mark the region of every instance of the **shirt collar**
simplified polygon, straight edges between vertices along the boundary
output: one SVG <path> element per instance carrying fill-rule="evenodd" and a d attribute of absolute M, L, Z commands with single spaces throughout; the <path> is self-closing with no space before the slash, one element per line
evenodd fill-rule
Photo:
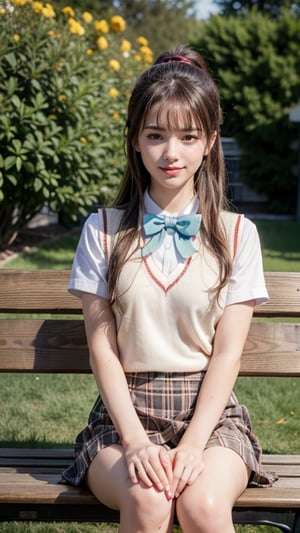
<path fill-rule="evenodd" d="M 162 209 L 153 201 L 148 192 L 147 189 L 144 194 L 144 201 L 145 211 L 149 214 L 161 214 L 169 216 L 177 216 L 198 213 L 199 205 L 199 200 L 197 196 L 194 197 L 184 209 L 179 212 L 175 213 L 170 213 L 167 211 Z"/>

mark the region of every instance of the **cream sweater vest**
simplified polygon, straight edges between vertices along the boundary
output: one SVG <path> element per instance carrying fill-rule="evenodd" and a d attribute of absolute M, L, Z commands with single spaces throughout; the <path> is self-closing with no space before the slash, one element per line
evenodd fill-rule
<path fill-rule="evenodd" d="M 216 285 L 218 278 L 218 266 L 215 259 L 201 242 L 200 237 L 196 237 L 193 243 L 198 252 L 181 264 L 166 278 L 156 265 L 151 255 L 142 260 L 139 253 L 124 266 L 120 276 L 117 292 L 120 296 L 119 301 L 122 313 L 114 306 L 117 331 L 117 338 L 121 362 L 125 372 L 159 371 L 164 372 L 190 372 L 204 370 L 207 366 L 211 352 L 216 326 L 223 312 L 226 299 L 227 287 L 222 290 L 218 302 L 214 294 L 208 290 Z M 224 212 L 222 218 L 232 253 L 234 257 L 242 230 L 243 216 L 234 213 Z M 111 250 L 113 236 L 117 230 L 122 211 L 114 209 L 99 210 L 99 216 L 104 216 L 106 231 L 102 245 L 108 256 Z"/>

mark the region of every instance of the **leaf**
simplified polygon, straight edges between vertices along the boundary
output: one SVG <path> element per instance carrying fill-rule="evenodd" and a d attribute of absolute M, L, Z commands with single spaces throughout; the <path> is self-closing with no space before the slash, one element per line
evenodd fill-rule
<path fill-rule="evenodd" d="M 15 150 L 16 155 L 17 154 L 21 154 L 20 153 L 22 149 L 22 144 L 20 140 L 18 139 L 13 139 L 12 144 Z"/>
<path fill-rule="evenodd" d="M 9 64 L 13 69 L 15 69 L 17 65 L 16 57 L 14 53 L 12 52 L 9 53 L 4 56 L 4 58 Z"/>
<path fill-rule="evenodd" d="M 13 77 L 10 77 L 7 82 L 6 85 L 6 89 L 7 95 L 6 95 L 9 99 L 13 94 L 14 92 L 17 88 L 17 79 Z"/>
<path fill-rule="evenodd" d="M 7 171 L 15 165 L 16 157 L 14 156 L 9 156 L 5 158 L 4 163 L 4 167 Z"/>
<path fill-rule="evenodd" d="M 48 189 L 44 186 L 42 190 L 44 197 L 48 199 L 50 197 L 50 193 Z"/>
<path fill-rule="evenodd" d="M 6 178 L 13 184 L 11 185 L 17 186 L 18 180 L 17 182 L 17 178 L 16 176 L 11 174 L 7 174 Z"/>
<path fill-rule="evenodd" d="M 21 170 L 22 166 L 22 158 L 19 156 L 16 157 L 16 163 L 15 161 L 16 167 L 16 168 L 19 172 Z"/>
<path fill-rule="evenodd" d="M 35 178 L 33 185 L 34 187 L 35 192 L 36 192 L 40 191 L 43 185 L 43 183 L 39 178 Z"/>
<path fill-rule="evenodd" d="M 21 105 L 21 101 L 19 97 L 16 95 L 14 95 L 11 99 L 11 101 L 16 108 L 19 109 Z"/>

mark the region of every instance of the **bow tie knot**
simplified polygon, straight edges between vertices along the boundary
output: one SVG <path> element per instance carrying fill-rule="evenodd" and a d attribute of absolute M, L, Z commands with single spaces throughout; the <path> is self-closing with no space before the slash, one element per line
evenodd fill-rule
<path fill-rule="evenodd" d="M 142 256 L 145 256 L 157 250 L 162 244 L 165 238 L 166 233 L 172 233 L 174 238 L 175 245 L 178 251 L 184 258 L 188 258 L 196 251 L 192 244 L 191 239 L 198 231 L 200 226 L 201 216 L 200 214 L 185 215 L 177 217 L 146 214 L 144 217 L 144 228 L 145 236 L 151 240 L 149 241 L 142 250 Z"/>

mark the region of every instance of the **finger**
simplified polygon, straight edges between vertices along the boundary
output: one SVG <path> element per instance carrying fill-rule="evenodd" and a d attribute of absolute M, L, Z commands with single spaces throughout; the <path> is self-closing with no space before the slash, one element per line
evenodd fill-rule
<path fill-rule="evenodd" d="M 165 477 L 165 476 L 163 471 L 159 462 L 155 465 L 153 465 L 149 462 L 143 464 L 145 472 L 149 478 L 160 492 L 164 489 L 164 484 L 162 479 L 160 478 Z"/>
<path fill-rule="evenodd" d="M 172 478 L 172 466 L 171 461 L 166 450 L 160 446 L 156 446 L 148 450 L 148 460 L 142 462 L 146 471 L 148 475 L 158 487 L 160 491 L 164 489 L 169 489 L 169 485 Z"/>
<path fill-rule="evenodd" d="M 137 479 L 136 471 L 134 463 L 130 463 L 128 467 L 128 471 L 130 479 L 131 479 L 132 483 L 137 484 L 138 482 L 138 477 Z"/>
<path fill-rule="evenodd" d="M 169 484 L 172 482 L 173 476 L 172 460 L 171 457 L 165 448 L 161 448 L 159 456 L 160 462 L 165 472 L 168 483 Z"/>
<path fill-rule="evenodd" d="M 136 465 L 135 468 L 136 473 L 138 480 L 148 487 L 154 486 L 152 481 L 149 477 L 147 473 L 143 464 L 141 463 L 138 464 L 140 465 Z"/>

